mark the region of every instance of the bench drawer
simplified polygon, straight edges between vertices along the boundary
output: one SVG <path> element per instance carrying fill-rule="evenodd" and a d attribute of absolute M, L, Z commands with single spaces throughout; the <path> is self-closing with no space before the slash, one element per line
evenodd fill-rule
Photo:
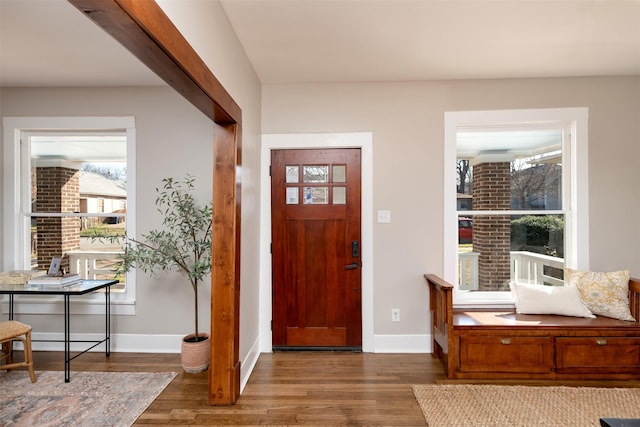
<path fill-rule="evenodd" d="M 640 338 L 629 337 L 556 337 L 556 367 L 558 373 L 577 373 L 581 372 L 588 373 L 606 372 L 613 373 L 636 373 L 640 371 Z"/>
<path fill-rule="evenodd" d="M 517 336 L 460 336 L 460 372 L 492 372 L 497 373 L 501 372 L 524 373 L 549 373 L 553 371 L 553 351 L 552 338 L 548 336 L 525 337 Z"/>

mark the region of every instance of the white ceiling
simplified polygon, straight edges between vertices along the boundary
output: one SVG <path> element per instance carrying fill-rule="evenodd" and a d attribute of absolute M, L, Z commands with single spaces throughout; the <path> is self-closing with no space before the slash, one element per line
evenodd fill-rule
<path fill-rule="evenodd" d="M 164 85 L 162 81 L 115 40 L 92 22 L 66 0 L 0 0 L 0 87 L 58 87 Z"/>
<path fill-rule="evenodd" d="M 306 82 L 399 81 L 421 80 L 616 75 L 640 75 L 640 0 L 355 0 L 220 0 L 259 78 L 264 84 Z M 64 0 L 0 0 L 0 86 L 80 86 L 157 85 L 163 83 L 105 33 Z"/>
<path fill-rule="evenodd" d="M 640 1 L 602 0 L 557 1 L 541 0 L 368 0 L 311 0 L 307 1 L 267 0 L 221 0 L 236 32 L 263 83 L 281 83 L 319 81 L 404 81 L 408 80 L 578 76 L 640 74 Z"/>

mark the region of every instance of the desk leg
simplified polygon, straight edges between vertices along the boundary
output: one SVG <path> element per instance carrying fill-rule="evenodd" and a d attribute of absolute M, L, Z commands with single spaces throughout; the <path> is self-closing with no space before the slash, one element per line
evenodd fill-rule
<path fill-rule="evenodd" d="M 105 353 L 106 357 L 110 357 L 110 321 L 111 317 L 110 300 L 110 286 L 105 287 L 105 314 L 106 318 L 105 333 Z"/>
<path fill-rule="evenodd" d="M 13 294 L 9 294 L 9 320 L 14 320 L 14 296 Z"/>
<path fill-rule="evenodd" d="M 9 354 L 8 358 L 6 362 L 7 364 L 11 362 L 11 358 L 13 357 L 13 346 L 11 341 L 2 344 L 1 347 L 2 354 Z M 8 320 L 14 320 L 14 295 L 9 293 L 9 307 Z"/>
<path fill-rule="evenodd" d="M 65 383 L 70 382 L 70 295 L 64 295 L 64 359 Z"/>

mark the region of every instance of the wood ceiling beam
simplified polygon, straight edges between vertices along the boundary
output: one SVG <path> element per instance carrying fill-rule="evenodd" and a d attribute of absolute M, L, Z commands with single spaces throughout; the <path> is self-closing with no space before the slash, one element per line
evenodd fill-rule
<path fill-rule="evenodd" d="M 241 124 L 241 109 L 183 36 L 155 1 L 143 0 L 67 0 L 73 5 L 118 41 L 142 62 L 213 121 L 220 124 Z"/>

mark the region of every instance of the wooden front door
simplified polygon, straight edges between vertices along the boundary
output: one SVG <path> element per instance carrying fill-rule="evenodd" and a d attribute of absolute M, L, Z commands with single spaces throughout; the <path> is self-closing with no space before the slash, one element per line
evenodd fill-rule
<path fill-rule="evenodd" d="M 273 304 L 272 341 L 274 349 L 297 348 L 331 348 L 360 349 L 362 344 L 361 305 L 361 172 L 360 149 L 300 149 L 296 150 L 273 150 L 271 158 L 272 210 L 272 238 Z"/>

